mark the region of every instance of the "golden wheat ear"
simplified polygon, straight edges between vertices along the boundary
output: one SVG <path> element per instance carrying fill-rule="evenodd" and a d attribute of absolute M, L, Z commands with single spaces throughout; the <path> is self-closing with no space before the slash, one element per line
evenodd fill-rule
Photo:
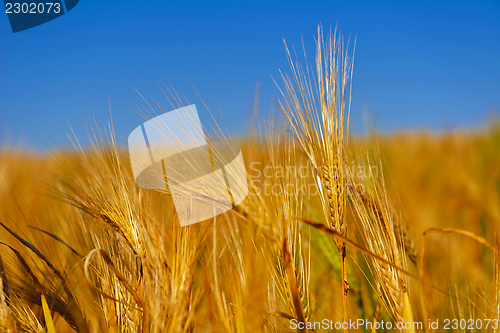
<path fill-rule="evenodd" d="M 328 226 L 343 235 L 347 235 L 347 222 L 345 217 L 347 197 L 347 180 L 346 175 L 347 161 L 347 144 L 349 132 L 349 120 L 351 97 L 351 80 L 353 69 L 353 58 L 348 54 L 349 40 L 345 49 L 342 35 L 337 36 L 336 31 L 328 35 L 325 42 L 321 25 L 319 25 L 316 52 L 316 67 L 314 72 L 307 63 L 305 68 L 298 62 L 296 54 L 294 61 L 285 42 L 285 46 L 292 73 L 292 78 L 281 74 L 285 89 L 280 89 L 282 97 L 279 102 L 280 107 L 289 123 L 289 131 L 307 155 L 315 170 L 324 214 Z M 349 292 L 349 286 L 346 260 L 347 256 L 345 244 L 334 239 L 341 259 L 342 282 L 343 288 L 343 320 L 348 321 L 347 297 Z"/>
<path fill-rule="evenodd" d="M 365 147 L 361 142 L 359 146 L 353 143 L 350 157 L 352 165 L 361 167 L 364 171 L 360 176 L 355 172 L 349 173 L 349 201 L 356 218 L 358 237 L 360 241 L 368 250 L 385 259 L 387 262 L 376 260 L 372 257 L 366 258 L 376 285 L 375 289 L 379 296 L 379 300 L 389 311 L 395 322 L 413 322 L 413 311 L 409 299 L 410 294 L 408 276 L 395 268 L 400 267 L 407 271 L 407 265 L 405 251 L 406 243 L 402 233 L 403 223 L 395 212 L 394 204 L 389 198 L 387 191 L 377 139 L 371 137 L 370 146 Z M 405 330 L 412 333 L 412 330 Z"/>

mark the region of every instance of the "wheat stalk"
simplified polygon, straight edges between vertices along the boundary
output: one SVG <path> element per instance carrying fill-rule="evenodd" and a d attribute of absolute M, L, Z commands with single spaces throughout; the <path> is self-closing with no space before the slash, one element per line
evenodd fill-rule
<path fill-rule="evenodd" d="M 362 179 L 353 173 L 349 173 L 349 196 L 352 202 L 352 206 L 360 224 L 359 231 L 360 236 L 367 249 L 386 260 L 387 262 L 378 260 L 370 259 L 378 293 L 381 301 L 385 303 L 387 308 L 391 310 L 397 322 L 413 322 L 413 315 L 409 299 L 409 291 L 407 278 L 386 262 L 391 263 L 406 270 L 405 250 L 407 246 L 401 230 L 403 224 L 395 218 L 394 209 L 389 200 L 384 177 L 380 154 L 376 139 L 372 139 L 374 157 L 370 158 L 368 149 L 353 148 L 352 165 L 364 166 L 364 170 L 370 170 Z M 377 175 L 373 172 L 372 166 L 376 166 L 378 170 Z M 367 157 L 363 156 L 366 151 Z M 405 330 L 409 332 L 414 330 Z"/>
<path fill-rule="evenodd" d="M 285 87 L 285 91 L 280 90 L 284 100 L 278 103 L 290 124 L 290 132 L 302 147 L 316 171 L 324 213 L 328 226 L 345 236 L 347 232 L 347 225 L 345 220 L 346 198 L 346 181 L 345 174 L 346 152 L 346 144 L 348 135 L 350 102 L 350 79 L 352 75 L 353 63 L 344 47 L 343 37 L 330 33 L 325 44 L 322 27 L 318 25 L 318 35 L 316 53 L 316 82 L 310 77 L 314 75 L 307 64 L 305 71 L 298 61 L 293 61 L 289 50 L 285 43 L 286 52 L 292 71 L 293 81 L 281 74 Z M 345 244 L 335 241 L 341 260 L 343 295 L 343 320 L 347 321 L 347 296 L 349 292 L 349 285 L 347 273 Z"/>

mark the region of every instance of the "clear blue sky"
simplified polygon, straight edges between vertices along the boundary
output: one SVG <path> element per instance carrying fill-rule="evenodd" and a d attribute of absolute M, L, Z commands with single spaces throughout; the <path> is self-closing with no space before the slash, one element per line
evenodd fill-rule
<path fill-rule="evenodd" d="M 285 1 L 219 2 L 215 3 L 183 1 L 98 1 L 82 0 L 75 8 L 62 17 L 24 32 L 12 34 L 6 13 L 0 12 L 0 142 L 16 143 L 23 141 L 26 147 L 40 150 L 70 145 L 66 135 L 69 121 L 79 139 L 87 139 L 82 116 L 86 118 L 87 109 L 101 125 L 109 119 L 108 102 L 110 98 L 116 132 L 120 143 L 125 144 L 129 133 L 143 121 L 130 99 L 144 106 L 134 88 L 146 95 L 151 94 L 168 105 L 156 83 L 171 81 L 178 93 L 197 105 L 203 123 L 210 119 L 190 83 L 190 78 L 204 99 L 217 113 L 219 102 L 227 126 L 232 134 L 242 133 L 248 126 L 247 112 L 253 99 L 255 83 L 261 83 L 261 117 L 269 111 L 272 97 L 278 95 L 270 76 L 278 77 L 278 68 L 289 72 L 282 37 L 300 49 L 302 36 L 312 61 L 317 24 L 321 22 L 326 29 L 337 24 L 344 35 L 357 36 L 353 89 L 354 100 L 371 109 L 378 127 L 385 130 L 424 128 L 439 130 L 462 126 L 473 127 L 485 123 L 491 111 L 500 107 L 500 1 L 370 1 Z M 353 105 L 354 121 L 359 120 L 359 110 L 355 101 Z"/>

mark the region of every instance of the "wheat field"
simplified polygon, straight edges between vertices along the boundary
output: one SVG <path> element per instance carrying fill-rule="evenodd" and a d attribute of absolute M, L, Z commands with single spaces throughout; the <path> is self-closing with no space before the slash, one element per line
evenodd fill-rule
<path fill-rule="evenodd" d="M 74 148 L 41 155 L 11 146 L 0 149 L 0 286 L 0 328 L 2 332 L 294 332 L 391 332 L 451 331 L 464 332 L 499 332 L 500 300 L 499 228 L 500 224 L 500 126 L 494 122 L 482 129 L 436 133 L 421 131 L 407 133 L 378 134 L 372 129 L 361 135 L 349 130 L 353 57 L 341 36 L 333 32 L 325 37 L 319 27 L 314 66 L 301 64 L 294 52 L 288 52 L 291 70 L 275 80 L 280 89 L 279 116 L 256 120 L 252 134 L 235 142 L 242 148 L 250 191 L 244 201 L 233 209 L 207 221 L 180 228 L 170 191 L 144 190 L 135 184 L 127 148 L 117 144 L 112 125 L 106 128 L 92 127 L 89 144 L 83 145 L 84 138 L 73 138 Z M 172 108 L 184 105 L 172 95 Z M 232 141 L 222 129 L 218 139 Z"/>

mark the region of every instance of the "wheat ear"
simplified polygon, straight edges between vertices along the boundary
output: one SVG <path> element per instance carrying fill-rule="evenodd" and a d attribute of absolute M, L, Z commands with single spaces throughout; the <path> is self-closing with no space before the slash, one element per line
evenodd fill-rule
<path fill-rule="evenodd" d="M 347 236 L 347 226 L 345 220 L 346 194 L 345 159 L 349 124 L 350 96 L 350 79 L 352 75 L 353 65 L 352 59 L 344 49 L 344 41 L 342 36 L 337 37 L 336 31 L 329 34 L 326 44 L 323 37 L 323 32 L 321 24 L 318 28 L 318 36 L 316 52 L 316 81 L 312 69 L 307 65 L 305 70 L 298 61 L 293 61 L 285 42 L 288 59 L 292 70 L 293 81 L 282 74 L 282 78 L 285 85 L 285 93 L 280 89 L 283 99 L 279 104 L 290 124 L 290 133 L 299 142 L 317 173 L 318 186 L 326 221 L 329 227 L 333 229 L 343 236 Z M 346 261 L 346 246 L 341 242 L 335 241 L 341 260 L 342 281 L 343 289 L 343 321 L 348 320 L 347 297 L 349 290 Z"/>

